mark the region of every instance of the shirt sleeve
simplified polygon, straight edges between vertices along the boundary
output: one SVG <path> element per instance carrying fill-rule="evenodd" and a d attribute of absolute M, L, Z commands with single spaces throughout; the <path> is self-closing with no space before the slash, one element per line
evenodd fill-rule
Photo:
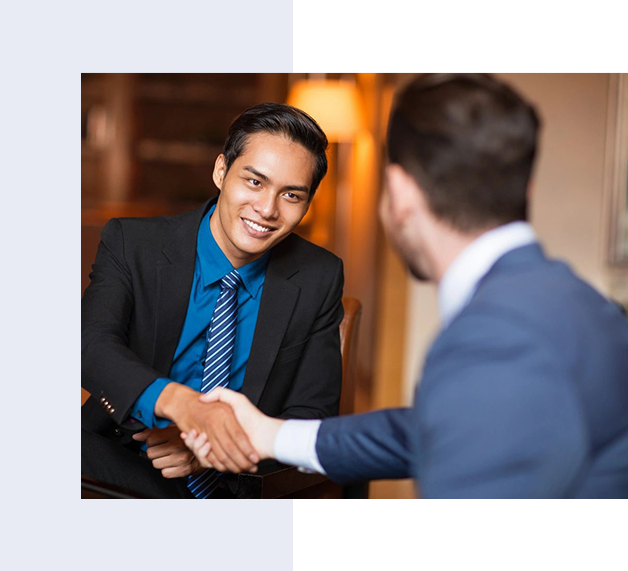
<path fill-rule="evenodd" d="M 320 420 L 299 420 L 293 419 L 284 422 L 277 433 L 274 444 L 274 454 L 276 459 L 280 462 L 296 466 L 303 469 L 324 474 L 326 474 L 318 458 L 316 451 L 316 442 L 319 429 L 322 421 Z"/>
<path fill-rule="evenodd" d="M 170 420 L 158 417 L 156 417 L 154 413 L 156 402 L 166 385 L 174 381 L 167 378 L 157 378 L 143 391 L 135 402 L 131 412 L 131 416 L 139 421 L 148 428 L 163 428 L 171 424 Z"/>

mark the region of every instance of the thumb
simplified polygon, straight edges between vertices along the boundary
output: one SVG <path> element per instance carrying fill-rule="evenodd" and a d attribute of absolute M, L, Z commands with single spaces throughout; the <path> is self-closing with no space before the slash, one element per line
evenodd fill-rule
<path fill-rule="evenodd" d="M 148 437 L 150 434 L 150 429 L 146 429 L 142 431 L 132 435 L 132 438 L 137 441 L 145 441 Z"/>
<path fill-rule="evenodd" d="M 233 394 L 233 392 L 228 389 L 221 387 L 217 387 L 209 392 L 201 394 L 199 401 L 208 403 L 220 401 L 228 403 L 231 402 L 230 393 Z"/>

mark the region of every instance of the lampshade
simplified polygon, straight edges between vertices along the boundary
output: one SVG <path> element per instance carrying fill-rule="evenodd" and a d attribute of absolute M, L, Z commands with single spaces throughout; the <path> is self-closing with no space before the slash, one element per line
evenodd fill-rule
<path fill-rule="evenodd" d="M 352 139 L 362 123 L 360 103 L 355 85 L 351 82 L 342 80 L 300 80 L 293 85 L 288 96 L 288 104 L 292 105 L 303 110 L 314 118 L 326 134 L 330 142 L 338 142 Z"/>

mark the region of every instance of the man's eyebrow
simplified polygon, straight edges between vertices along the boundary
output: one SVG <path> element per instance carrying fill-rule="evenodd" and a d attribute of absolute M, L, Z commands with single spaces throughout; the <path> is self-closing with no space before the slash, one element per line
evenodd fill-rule
<path fill-rule="evenodd" d="M 271 184 L 270 178 L 257 170 L 253 167 L 248 165 L 243 167 L 243 169 L 251 173 L 260 179 L 267 183 Z M 309 194 L 309 187 L 304 185 L 288 185 L 283 188 L 283 190 L 299 191 L 304 193 Z"/>
<path fill-rule="evenodd" d="M 255 175 L 257 177 L 261 179 L 266 183 L 270 183 L 270 181 L 269 177 L 261 173 L 251 166 L 244 166 L 243 169 L 248 171 Z"/>

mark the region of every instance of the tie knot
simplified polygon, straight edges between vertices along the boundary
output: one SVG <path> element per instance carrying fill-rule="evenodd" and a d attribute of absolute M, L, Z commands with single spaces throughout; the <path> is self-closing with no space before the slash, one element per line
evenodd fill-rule
<path fill-rule="evenodd" d="M 237 290 L 242 283 L 242 280 L 237 270 L 234 270 L 221 279 L 221 289 Z"/>

